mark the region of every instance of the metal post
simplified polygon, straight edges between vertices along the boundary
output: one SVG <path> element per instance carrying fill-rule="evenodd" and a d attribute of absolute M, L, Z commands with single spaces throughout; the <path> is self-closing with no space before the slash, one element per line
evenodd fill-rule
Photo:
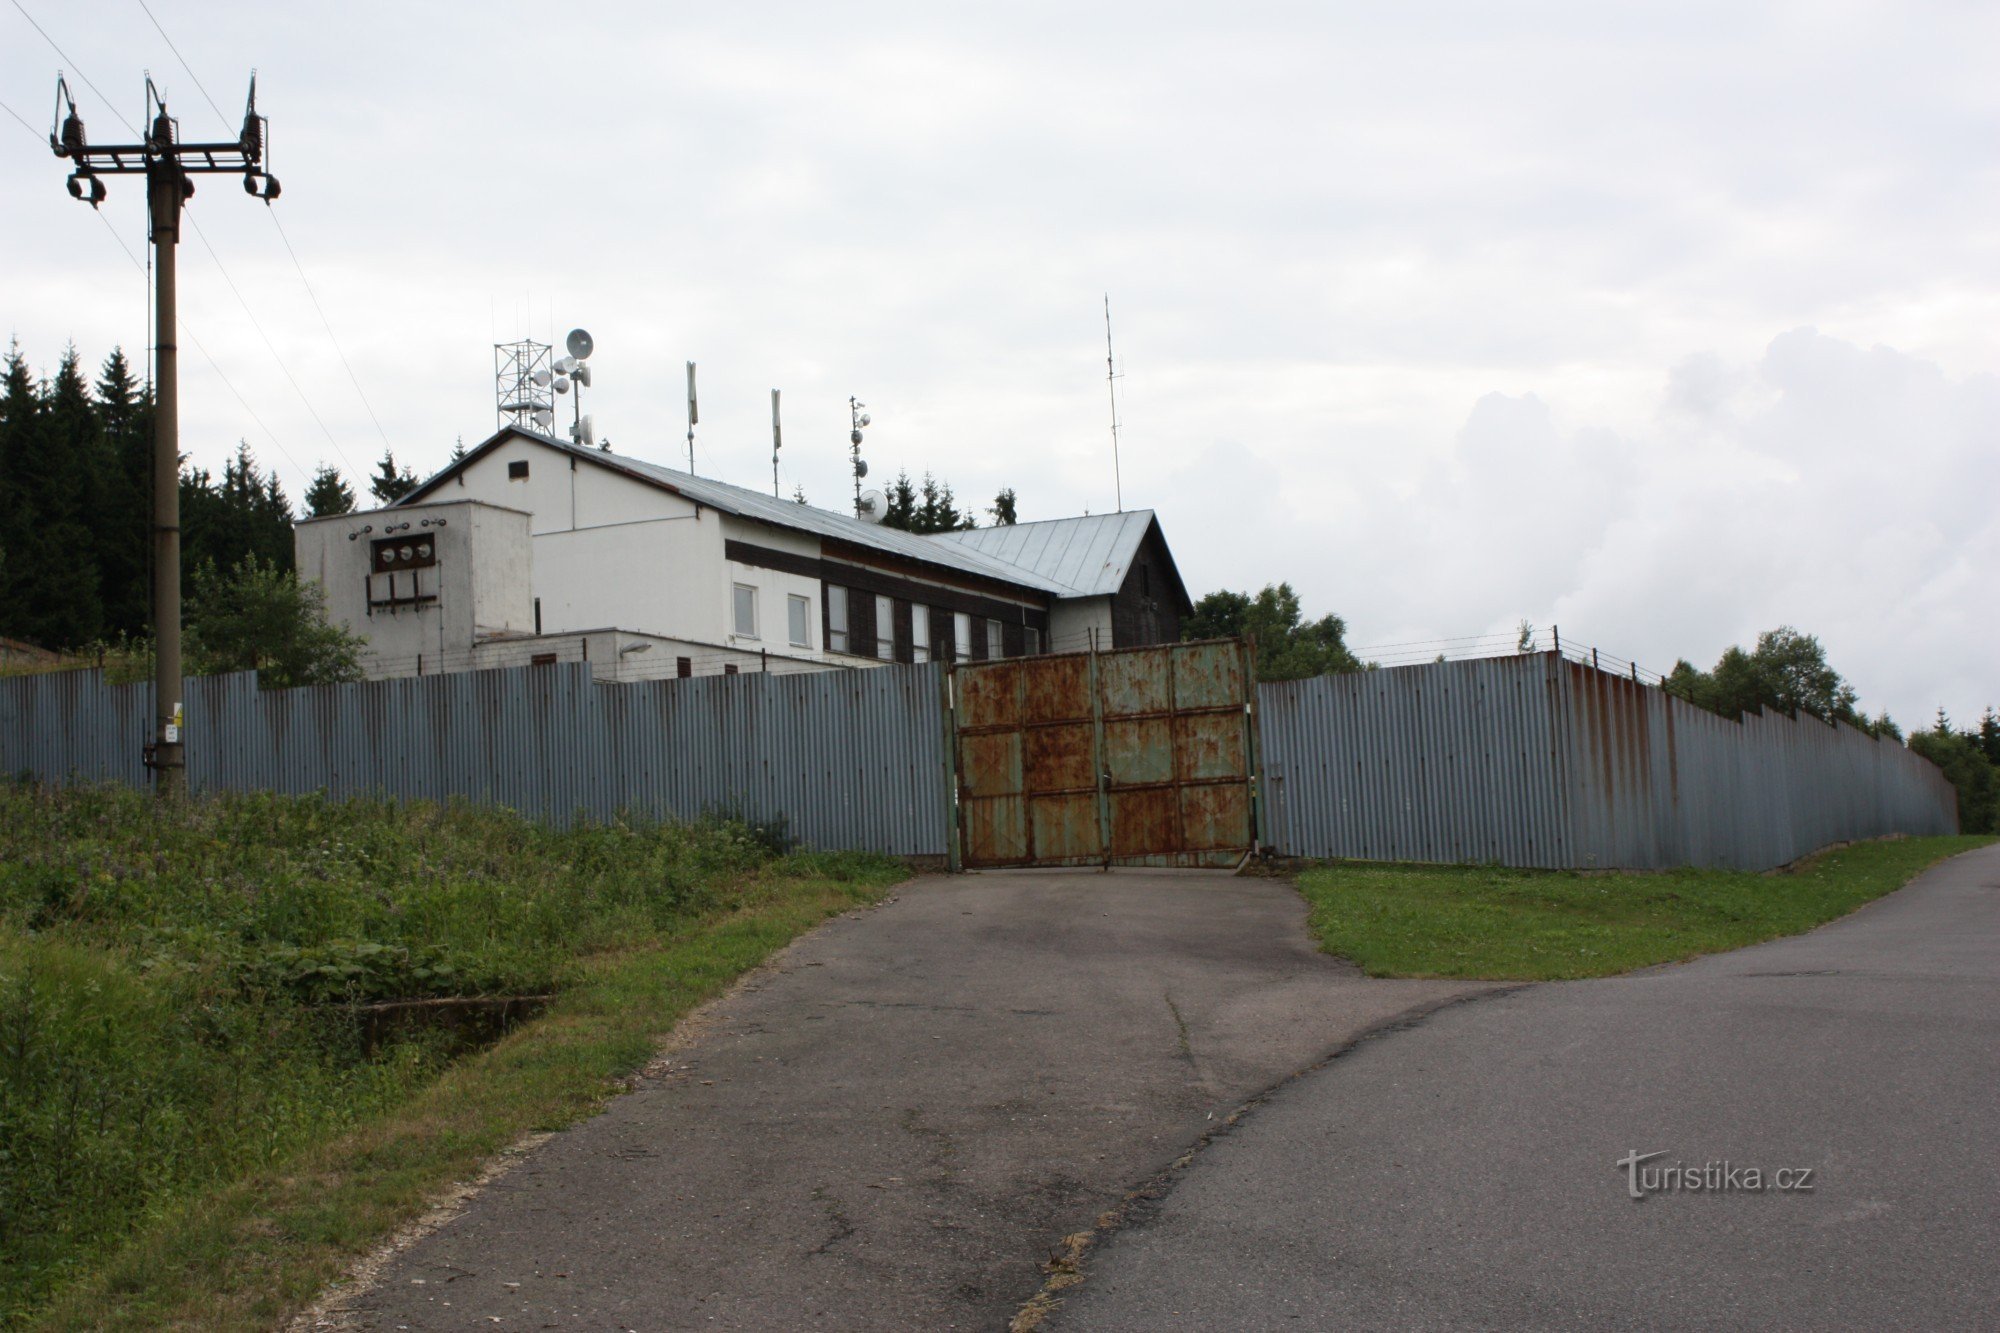
<path fill-rule="evenodd" d="M 176 155 L 165 151 L 149 159 L 147 175 L 151 237 L 156 257 L 156 395 L 154 413 L 153 491 L 153 619 L 156 641 L 155 690 L 156 717 L 154 762 L 158 795 L 171 800 L 185 793 L 182 703 L 181 582 L 178 444 L 176 259 L 179 215 L 185 195 L 185 180 Z M 171 143 L 171 125 L 162 109 L 152 128 L 157 143 Z"/>

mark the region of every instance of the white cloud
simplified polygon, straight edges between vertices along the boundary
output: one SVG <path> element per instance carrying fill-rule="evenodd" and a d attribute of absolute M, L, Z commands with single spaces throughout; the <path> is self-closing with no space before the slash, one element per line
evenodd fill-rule
<path fill-rule="evenodd" d="M 586 12 L 355 3 L 336 22 L 309 8 L 233 3 L 153 7 L 227 113 L 219 121 L 145 22 L 98 22 L 26 0 L 84 71 L 136 118 L 140 69 L 154 69 L 190 134 L 221 130 L 256 65 L 291 237 L 399 455 L 425 468 L 490 427 L 491 342 L 588 325 L 600 344 L 591 410 L 622 450 L 678 461 L 681 361 L 703 365 L 702 467 L 754 485 L 768 476 L 767 390 L 785 389 L 787 478 L 823 502 L 843 495 L 847 394 L 877 409 L 868 451 L 878 471 L 936 469 L 976 503 L 1013 484 L 1029 517 L 1112 503 L 1099 299 L 1110 290 L 1119 322 L 1126 500 L 1160 509 L 1197 589 L 1288 578 L 1367 641 L 1503 631 L 1525 614 L 1655 664 L 1714 653 L 1784 619 L 1819 633 L 1865 695 L 1905 716 L 1985 703 L 1997 644 L 1975 608 L 1992 565 L 1993 371 L 2000 367 L 1999 86 L 1989 75 L 2000 11 L 1964 5 L 1237 5 L 1228 12 L 1169 6 L 777 5 L 680 10 L 608 1 Z M 44 143 L 3 122 L 0 319 L 42 366 L 72 338 L 88 358 L 145 344 L 143 286 L 102 226 L 68 198 Z M 294 491 L 331 446 L 197 242 L 181 248 L 186 317 L 276 439 L 270 442 L 197 355 L 184 356 L 184 439 L 211 466 L 246 436 Z M 192 208 L 346 457 L 364 471 L 381 444 L 268 220 L 226 180 L 204 182 Z M 32 121 L 47 107 L 52 56 L 19 15 L 0 11 L 0 99 Z M 140 192 L 118 180 L 104 216 L 137 248 Z M 87 93 L 84 112 L 99 142 L 123 136 L 113 109 Z"/>

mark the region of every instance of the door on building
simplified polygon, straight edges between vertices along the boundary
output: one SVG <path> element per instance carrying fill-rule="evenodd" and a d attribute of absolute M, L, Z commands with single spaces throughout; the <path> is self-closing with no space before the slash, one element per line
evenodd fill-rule
<path fill-rule="evenodd" d="M 963 864 L 968 867 L 1081 865 L 1234 866 L 1253 846 L 1252 662 L 1247 644 L 1226 640 L 957 665 L 954 669 L 958 828 Z"/>

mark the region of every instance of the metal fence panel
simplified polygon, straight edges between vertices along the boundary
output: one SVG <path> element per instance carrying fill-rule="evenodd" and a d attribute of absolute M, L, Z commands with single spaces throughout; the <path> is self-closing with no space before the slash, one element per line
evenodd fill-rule
<path fill-rule="evenodd" d="M 785 816 L 791 835 L 808 845 L 914 855 L 947 853 L 942 668 L 934 665 L 788 675 L 754 674 L 599 684 L 582 663 L 262 692 L 251 673 L 188 680 L 186 708 L 191 790 L 259 790 L 492 803 L 556 824 L 618 816 L 692 818 L 710 810 L 731 810 L 757 820 Z M 0 771 L 50 780 L 147 781 L 140 750 L 151 731 L 151 685 L 109 686 L 95 670 L 0 679 Z"/>
<path fill-rule="evenodd" d="M 1957 831 L 1955 794 L 1937 767 L 1899 744 L 1808 716 L 1752 715 L 1736 721 L 1716 716 L 1649 686 L 1547 653 L 1381 670 L 1259 686 L 1258 705 L 1271 841 L 1280 852 L 1305 856 L 1566 868 L 1775 867 L 1833 843 L 1899 833 L 1918 835 Z"/>

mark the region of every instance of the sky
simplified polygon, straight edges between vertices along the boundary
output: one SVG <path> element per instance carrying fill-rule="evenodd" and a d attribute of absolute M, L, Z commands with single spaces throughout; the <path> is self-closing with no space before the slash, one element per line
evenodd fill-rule
<path fill-rule="evenodd" d="M 283 195 L 268 211 L 225 176 L 199 181 L 180 257 L 183 446 L 212 469 L 243 439 L 296 497 L 321 462 L 362 477 L 386 448 L 422 474 L 494 430 L 493 343 L 588 328 L 597 343 L 586 407 L 616 452 L 685 467 L 684 362 L 700 363 L 696 469 L 745 486 L 770 486 L 769 390 L 783 390 L 782 492 L 848 505 L 848 396 L 868 403 L 870 480 L 933 471 L 979 508 L 1012 486 L 1024 521 L 1116 507 L 1102 302 L 1114 318 L 1123 504 L 1157 511 L 1191 593 L 1290 581 L 1311 615 L 1340 614 L 1363 655 L 1396 662 L 1530 623 L 1661 672 L 1788 624 L 1818 636 L 1867 709 L 1923 726 L 1941 704 L 1962 724 L 2000 697 L 2000 79 L 2000 8 L 1971 4 L 1186 4 L 276 5 L 147 0 L 0 3 L 0 103 L 0 224 L 0 330 L 43 372 L 73 343 L 87 363 L 147 346 L 142 189 L 114 178 L 100 220 L 68 196 L 45 137 L 57 68 L 67 70 L 93 142 L 129 141 L 149 69 L 189 138 L 233 138 L 253 67 Z"/>

